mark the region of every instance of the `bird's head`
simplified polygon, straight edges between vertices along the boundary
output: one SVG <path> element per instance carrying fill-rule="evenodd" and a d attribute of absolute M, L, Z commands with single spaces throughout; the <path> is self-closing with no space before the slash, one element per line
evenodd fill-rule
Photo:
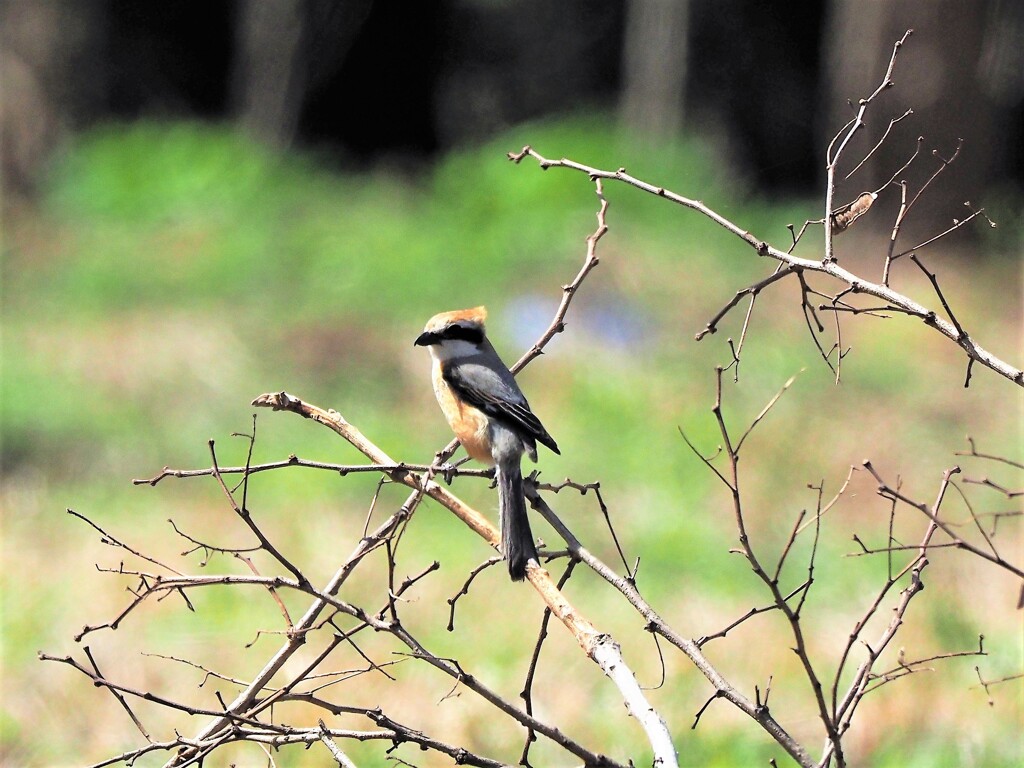
<path fill-rule="evenodd" d="M 485 341 L 485 329 L 486 309 L 483 305 L 469 309 L 457 310 L 440 313 L 432 317 L 426 324 L 423 331 L 414 342 L 415 345 L 427 347 L 435 358 L 443 360 L 477 354 Z"/>

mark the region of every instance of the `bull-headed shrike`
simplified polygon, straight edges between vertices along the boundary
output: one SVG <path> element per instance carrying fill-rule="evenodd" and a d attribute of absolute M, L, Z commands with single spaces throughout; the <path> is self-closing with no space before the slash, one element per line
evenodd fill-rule
<path fill-rule="evenodd" d="M 440 313 L 430 319 L 414 345 L 427 347 L 432 357 L 433 388 L 440 406 L 450 426 L 470 457 L 496 467 L 503 551 L 512 581 L 524 580 L 528 560 L 538 558 L 527 514 L 521 470 L 521 457 L 524 452 L 536 463 L 538 441 L 559 454 L 557 445 L 534 414 L 507 366 L 503 363 L 485 335 L 486 308 L 481 307 Z"/>

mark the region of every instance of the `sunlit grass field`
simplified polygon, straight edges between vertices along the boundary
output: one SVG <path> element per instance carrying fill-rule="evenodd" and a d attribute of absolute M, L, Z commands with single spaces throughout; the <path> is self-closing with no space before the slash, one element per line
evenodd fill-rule
<path fill-rule="evenodd" d="M 140 745 L 143 739 L 114 699 L 66 666 L 36 661 L 36 651 L 85 658 L 72 636 L 85 625 L 108 622 L 129 602 L 131 581 L 96 569 L 145 566 L 64 510 L 71 507 L 126 543 L 187 572 L 243 572 L 229 556 L 192 553 L 167 520 L 201 540 L 229 548 L 253 543 L 210 478 L 132 485 L 162 469 L 210 466 L 209 438 L 224 465 L 244 463 L 255 395 L 281 389 L 344 415 L 395 459 L 425 464 L 450 437 L 430 390 L 428 357 L 411 342 L 436 311 L 487 304 L 491 337 L 509 364 L 543 332 L 583 259 L 599 203 L 585 175 L 509 163 L 504 153 L 530 143 L 543 154 L 629 172 L 702 201 L 774 245 L 789 245 L 788 225 L 821 216 L 817 200 L 761 200 L 711 146 L 694 140 L 643 150 L 596 118 L 525 126 L 411 174 L 397 164 L 358 174 L 342 172 L 314 151 L 275 154 L 220 126 L 190 124 L 110 125 L 81 136 L 56 160 L 37 205 L 13 208 L 4 227 L 2 403 L 3 469 L 3 763 L 9 765 L 86 765 Z M 713 415 L 716 365 L 730 362 L 726 338 L 738 339 L 745 303 L 699 344 L 693 336 L 735 292 L 773 268 L 706 219 L 634 190 L 606 182 L 609 232 L 567 318 L 567 328 L 521 376 L 522 387 L 563 453 L 541 455 L 542 480 L 598 481 L 630 565 L 640 558 L 638 586 L 664 617 L 688 637 L 710 634 L 769 598 L 738 555 L 729 496 L 679 433 L 711 455 L 721 441 Z M 791 376 L 797 379 L 745 444 L 742 466 L 747 520 L 759 551 L 778 553 L 800 509 L 814 509 L 818 484 L 829 498 L 864 458 L 916 500 L 932 503 L 945 468 L 1019 489 L 1020 473 L 956 454 L 972 435 L 983 451 L 1021 459 L 1021 389 L 979 366 L 964 390 L 965 357 L 954 344 L 909 318 L 844 317 L 842 383 L 822 361 L 804 323 L 798 286 L 783 282 L 758 298 L 736 383 L 726 374 L 723 411 L 738 436 Z M 1024 670 L 1017 582 L 953 550 L 938 550 L 886 663 L 975 648 L 982 633 L 988 655 L 943 661 L 867 696 L 847 743 L 856 764 L 879 766 L 1008 766 L 1020 764 L 1024 692 L 1019 680 L 992 688 L 992 706 L 978 683 Z M 398 552 L 403 576 L 442 563 L 401 610 L 436 655 L 455 657 L 510 700 L 517 700 L 543 609 L 532 591 L 492 568 L 459 603 L 455 633 L 446 632 L 449 599 L 490 551 L 442 508 L 428 501 L 417 511 Z M 218 706 L 200 671 L 147 653 L 187 658 L 239 679 L 255 673 L 280 644 L 281 614 L 265 593 L 220 587 L 192 595 L 195 613 L 174 598 L 146 605 L 119 628 L 85 638 L 105 673 L 135 687 Z M 375 477 L 289 469 L 254 477 L 247 500 L 262 528 L 320 584 L 357 544 L 377 485 Z M 843 500 L 825 518 L 805 619 L 813 658 L 829 679 L 842 645 L 885 578 L 885 558 L 854 557 L 853 535 L 884 544 L 889 511 L 866 472 L 857 471 Z M 976 230 L 923 253 L 964 326 L 992 352 L 1021 365 L 1020 244 L 997 232 Z M 331 690 L 338 700 L 384 711 L 439 738 L 515 763 L 524 734 L 468 692 L 449 698 L 450 681 L 409 659 L 396 668 L 397 683 L 367 676 Z M 533 693 L 539 716 L 614 759 L 649 764 L 649 748 L 612 687 L 561 628 L 553 625 Z M 668 721 L 685 766 L 786 765 L 785 753 L 747 719 L 718 701 L 690 728 L 712 689 L 682 656 L 664 648 L 665 682 L 648 695 Z M 772 712 L 813 751 L 823 736 L 784 621 L 769 612 L 706 647 L 712 662 L 750 697 L 772 677 Z M 643 685 L 657 687 L 663 668 L 641 618 L 597 578 L 578 572 L 565 591 L 587 617 L 616 637 Z M 363 458 L 331 433 L 291 414 L 259 413 L 254 461 L 299 457 L 360 464 Z M 877 280 L 895 201 L 882 196 L 867 223 L 836 241 L 840 262 Z M 566 491 L 550 498 L 562 518 L 604 561 L 622 568 L 594 498 Z M 387 596 L 379 561 L 347 587 L 349 598 L 376 609 Z M 154 736 L 197 732 L 203 721 L 138 705 Z M 930 307 L 939 304 L 916 268 L 900 263 L 893 284 Z M 496 494 L 479 480 L 459 479 L 452 490 L 495 517 Z M 1016 503 L 982 487 L 963 485 L 978 513 L 1007 512 Z M 1020 521 L 1008 517 L 995 537 L 1009 559 L 1024 560 Z M 292 747 L 278 755 L 278 765 L 332 765 L 326 749 Z M 793 588 L 804 580 L 810 541 L 800 540 L 782 582 Z M 360 766 L 388 765 L 381 744 L 345 744 Z M 224 752 L 217 764 L 266 765 L 267 756 L 252 746 Z M 531 751 L 533 765 L 568 765 L 566 754 L 541 741 Z M 405 499 L 402 490 L 385 486 L 374 512 L 377 522 Z M 925 525 L 904 509 L 896 533 L 913 544 Z M 367 638 L 365 649 L 379 662 L 397 659 L 386 638 Z M 406 746 L 396 754 L 417 765 L 448 764 Z M 967 521 L 965 504 L 953 498 L 947 514 Z M 538 521 L 534 532 L 557 547 L 556 534 Z M 1011 206 L 988 213 L 1014 221 L 1021 211 Z M 290 596 L 294 616 L 308 601 Z M 316 716 L 296 708 L 293 723 Z"/>

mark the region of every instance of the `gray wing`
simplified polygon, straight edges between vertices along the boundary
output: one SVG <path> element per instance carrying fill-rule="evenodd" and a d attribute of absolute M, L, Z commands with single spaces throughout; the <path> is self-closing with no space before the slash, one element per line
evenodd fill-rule
<path fill-rule="evenodd" d="M 556 454 L 560 453 L 556 443 L 530 409 L 529 404 L 516 383 L 510 372 L 471 362 L 454 362 L 442 368 L 442 377 L 461 398 L 487 415 L 511 426 L 528 437 L 546 446 Z"/>

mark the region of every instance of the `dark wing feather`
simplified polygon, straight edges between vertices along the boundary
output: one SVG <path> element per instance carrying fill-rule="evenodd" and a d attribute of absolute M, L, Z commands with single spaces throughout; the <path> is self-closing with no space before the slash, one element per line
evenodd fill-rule
<path fill-rule="evenodd" d="M 561 453 L 556 443 L 530 409 L 529 404 L 509 372 L 503 371 L 499 372 L 489 367 L 473 362 L 454 362 L 442 368 L 442 376 L 452 389 L 466 402 L 482 411 L 489 416 L 516 428 L 526 436 L 546 446 L 557 454 Z"/>

